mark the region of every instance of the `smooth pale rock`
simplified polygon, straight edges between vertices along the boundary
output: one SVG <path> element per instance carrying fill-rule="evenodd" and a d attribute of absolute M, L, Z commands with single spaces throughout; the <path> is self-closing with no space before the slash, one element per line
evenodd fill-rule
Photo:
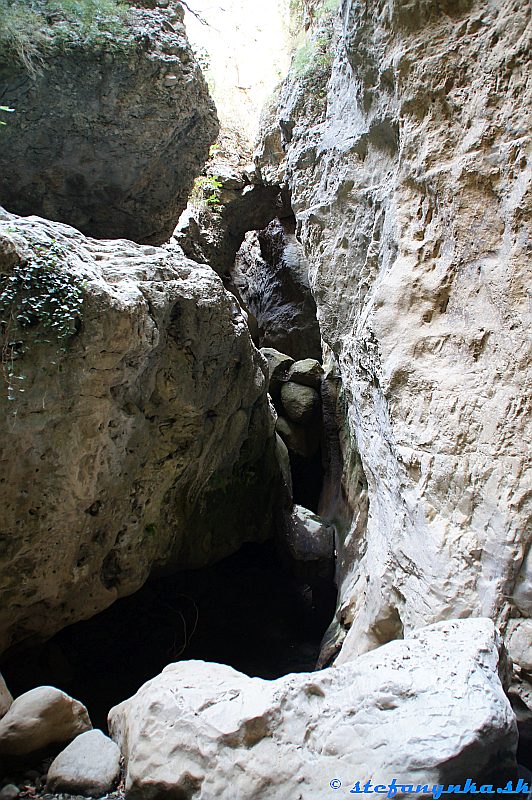
<path fill-rule="evenodd" d="M 39 69 L 30 77 L 25 66 L 12 59 L 2 65 L 2 86 L 16 111 L 8 126 L 4 126 L 0 156 L 0 200 L 7 209 L 21 215 L 36 214 L 73 225 L 86 234 L 102 238 L 126 237 L 136 241 L 160 243 L 169 239 L 185 206 L 194 180 L 202 168 L 218 132 L 217 114 L 201 71 L 187 39 L 181 6 L 174 4 L 170 11 L 130 8 L 124 32 L 112 37 L 112 51 L 106 52 L 105 35 L 95 47 L 90 37 L 77 36 L 75 46 L 53 48 L 53 32 L 61 28 L 59 16 L 54 21 L 46 50 L 31 55 Z"/>
<path fill-rule="evenodd" d="M 366 526 L 355 513 L 339 554 L 339 615 L 349 628 L 349 646 L 361 652 L 383 642 L 382 630 L 395 631 L 398 617 L 406 632 L 446 617 L 487 616 L 506 624 L 508 617 L 532 615 L 532 554 L 529 548 L 532 420 L 530 412 L 530 222 L 532 207 L 530 140 L 532 18 L 528 0 L 408 1 L 346 0 L 338 5 L 326 62 L 309 59 L 305 80 L 290 75 L 282 88 L 276 112 L 268 115 L 256 161 L 264 179 L 273 184 L 288 180 L 300 239 L 309 262 L 309 275 L 329 365 L 340 378 L 343 463 L 350 466 L 360 457 L 364 477 L 352 482 L 350 468 L 343 475 L 343 489 L 351 510 L 370 499 Z"/>
<path fill-rule="evenodd" d="M 118 781 L 120 773 L 120 751 L 117 745 L 99 730 L 92 730 L 80 735 L 59 754 L 51 764 L 47 774 L 47 790 L 54 792 L 61 792 L 96 797 L 100 797 L 113 789 Z"/>
<path fill-rule="evenodd" d="M 515 766 L 516 720 L 497 674 L 508 669 L 492 622 L 483 618 L 438 623 L 346 663 L 320 672 L 292 674 L 273 681 L 250 678 L 224 665 L 195 661 L 172 664 L 128 700 L 112 709 L 109 716 L 110 733 L 120 746 L 126 761 L 126 793 L 128 797 L 148 796 L 230 800 L 294 800 L 323 800 L 333 777 L 349 788 L 358 777 L 384 784 L 393 778 L 410 783 L 455 783 L 471 776 L 472 764 L 479 776 L 494 757 L 501 768 Z"/>
<path fill-rule="evenodd" d="M 87 618 L 141 587 L 155 565 L 169 569 L 197 568 L 237 551 L 243 541 L 262 541 L 271 536 L 280 478 L 275 452 L 274 421 L 268 401 L 264 361 L 255 348 L 236 302 L 210 267 L 187 260 L 178 248 L 135 245 L 124 240 L 100 241 L 84 237 L 72 228 L 33 217 L 19 218 L 0 211 L 0 264 L 9 276 L 20 260 L 31 260 L 55 243 L 64 255 L 56 266 L 66 280 L 83 282 L 82 323 L 61 352 L 53 335 L 50 344 L 32 345 L 15 366 L 24 375 L 23 390 L 8 401 L 4 379 L 0 380 L 0 620 L 0 652 L 21 637 L 47 637 L 68 624 Z"/>
<path fill-rule="evenodd" d="M 13 703 L 13 699 L 11 694 L 1 673 L 0 674 L 0 719 L 5 715 Z"/>
<path fill-rule="evenodd" d="M 316 359 L 306 358 L 295 362 L 290 369 L 288 375 L 288 380 L 298 384 L 311 387 L 317 390 L 319 389 L 323 375 L 323 369 L 320 363 Z"/>
<path fill-rule="evenodd" d="M 310 423 L 313 419 L 319 407 L 320 402 L 318 392 L 309 386 L 300 385 L 289 380 L 281 386 L 281 401 L 287 416 L 295 423 L 304 425 Z"/>
<path fill-rule="evenodd" d="M 276 431 L 285 443 L 289 450 L 297 455 L 305 458 L 309 458 L 316 453 L 319 447 L 320 439 L 319 430 L 308 429 L 284 417 L 278 417 L 276 424 Z"/>
<path fill-rule="evenodd" d="M 52 744 L 68 741 L 92 728 L 87 709 L 80 703 L 55 687 L 43 686 L 31 690 L 16 698 L 5 716 L 0 721 L 0 756 L 26 756 Z"/>

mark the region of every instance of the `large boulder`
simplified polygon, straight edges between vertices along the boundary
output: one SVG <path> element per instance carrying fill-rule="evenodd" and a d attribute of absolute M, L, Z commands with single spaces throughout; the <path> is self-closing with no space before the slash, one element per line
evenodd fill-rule
<path fill-rule="evenodd" d="M 0 721 L 0 759 L 17 756 L 27 756 L 40 751 L 50 745 L 69 741 L 92 728 L 87 709 L 80 703 L 55 687 L 43 686 L 31 690 L 16 698 L 7 713 Z"/>
<path fill-rule="evenodd" d="M 118 781 L 120 774 L 120 751 L 117 745 L 99 730 L 92 730 L 81 734 L 60 753 L 51 764 L 47 774 L 47 790 L 57 793 L 61 792 L 92 797 L 99 797 L 111 791 Z"/>
<path fill-rule="evenodd" d="M 0 276 L 9 318 L 18 316 L 3 339 L 10 353 L 4 360 L 0 404 L 0 587 L 3 599 L 0 615 L 0 650 L 21 639 L 46 637 L 68 624 L 91 616 L 140 587 L 152 571 L 204 566 L 237 550 L 243 541 L 262 541 L 270 536 L 279 479 L 273 418 L 267 398 L 264 360 L 254 347 L 236 301 L 211 269 L 185 259 L 180 250 L 88 239 L 67 226 L 34 218 L 20 219 L 5 213 L 0 219 Z M 31 289 L 8 301 L 12 289 L 27 279 Z M 48 298 L 62 299 L 55 307 Z"/>
<path fill-rule="evenodd" d="M 126 797 L 172 797 L 231 800 L 286 800 L 303 797 L 307 800 L 321 800 L 331 789 L 330 782 L 335 779 L 347 793 L 358 778 L 385 785 L 395 778 L 399 783 L 436 785 L 483 777 L 493 759 L 501 770 L 514 767 L 517 732 L 515 718 L 500 681 L 509 667 L 492 622 L 484 618 L 439 623 L 340 666 L 313 673 L 292 674 L 270 682 L 248 677 L 227 666 L 195 661 L 173 664 L 139 690 L 135 696 L 112 709 L 109 716 L 111 735 L 119 743 L 126 762 Z"/>
<path fill-rule="evenodd" d="M 218 129 L 215 109 L 186 37 L 182 5 L 172 2 L 167 9 L 130 9 L 124 22 L 116 23 L 112 34 L 105 30 L 80 33 L 79 25 L 65 23 L 56 9 L 42 14 L 45 37 L 32 45 L 33 66 L 5 48 L 0 55 L 0 80 L 3 96 L 15 110 L 2 130 L 2 145 L 0 151 L 0 203 L 15 214 L 36 214 L 70 224 L 89 235 L 105 238 L 127 237 L 136 241 L 159 243 L 170 238 L 187 200 L 195 177 L 200 173 Z"/>
<path fill-rule="evenodd" d="M 309 424 L 315 417 L 320 405 L 319 394 L 311 387 L 298 384 L 291 381 L 288 381 L 281 386 L 281 399 L 282 405 L 289 419 L 298 424 Z"/>
<path fill-rule="evenodd" d="M 359 653 L 401 633 L 449 617 L 490 616 L 504 629 L 508 619 L 532 616 L 532 572 L 529 444 L 531 440 L 530 389 L 530 224 L 532 204 L 529 113 L 532 88 L 529 78 L 532 26 L 529 1 L 396 0 L 392 3 L 345 1 L 315 22 L 322 30 L 309 31 L 305 64 L 284 83 L 276 115 L 270 116 L 257 159 L 263 179 L 275 185 L 287 178 L 305 255 L 330 370 L 340 379 L 339 414 L 344 465 L 343 489 L 351 513 L 340 541 L 338 622 Z M 361 518 L 355 511 L 368 496 L 370 513 Z M 354 479 L 356 460 L 361 461 L 361 480 Z"/>
<path fill-rule="evenodd" d="M 306 358 L 295 362 L 290 369 L 288 375 L 288 380 L 292 381 L 298 384 L 311 387 L 317 390 L 321 389 L 320 388 L 323 376 L 323 367 L 316 359 Z"/>

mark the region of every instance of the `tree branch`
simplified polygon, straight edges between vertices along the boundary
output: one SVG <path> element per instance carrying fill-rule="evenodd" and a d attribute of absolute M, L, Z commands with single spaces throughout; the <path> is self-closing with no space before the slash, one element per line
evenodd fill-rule
<path fill-rule="evenodd" d="M 179 0 L 181 3 L 191 14 L 197 18 L 200 23 L 204 25 L 209 26 L 209 23 L 197 12 L 192 9 L 185 0 Z"/>

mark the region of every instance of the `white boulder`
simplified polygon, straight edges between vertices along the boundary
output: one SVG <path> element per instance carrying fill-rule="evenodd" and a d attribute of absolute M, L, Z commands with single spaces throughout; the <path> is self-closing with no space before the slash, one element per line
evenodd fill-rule
<path fill-rule="evenodd" d="M 50 686 L 43 686 L 28 691 L 14 700 L 8 712 L 0 721 L 0 756 L 25 756 L 38 751 L 52 744 L 65 742 L 92 728 L 91 722 L 86 708 L 79 702 L 58 689 Z"/>
<path fill-rule="evenodd" d="M 91 730 L 82 734 L 72 741 L 55 759 L 50 766 L 47 777 L 47 789 L 55 793 L 62 792 L 93 797 L 100 797 L 112 790 L 118 781 L 120 773 L 120 751 L 117 745 L 100 730 Z"/>
<path fill-rule="evenodd" d="M 410 783 L 444 783 L 469 778 L 473 763 L 480 774 L 495 755 L 499 764 L 514 762 L 517 736 L 516 721 L 498 675 L 509 668 L 492 622 L 484 618 L 435 623 L 403 640 L 397 640 L 342 665 L 318 672 L 287 675 L 273 682 L 246 676 L 227 666 L 197 661 L 174 663 L 140 689 L 135 696 L 112 709 L 109 716 L 110 731 L 126 759 L 126 791 L 129 797 L 176 796 L 198 800 L 321 800 L 329 796 L 331 779 L 340 780 L 346 794 L 357 779 L 386 784 L 394 778 Z"/>

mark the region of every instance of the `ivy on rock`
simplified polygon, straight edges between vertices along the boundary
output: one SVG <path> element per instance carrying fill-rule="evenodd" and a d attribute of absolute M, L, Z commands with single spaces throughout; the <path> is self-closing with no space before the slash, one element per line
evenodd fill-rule
<path fill-rule="evenodd" d="M 41 344 L 56 345 L 57 356 L 66 351 L 69 340 L 81 327 L 83 299 L 83 281 L 65 272 L 66 253 L 56 241 L 48 245 L 40 245 L 34 248 L 31 257 L 16 264 L 8 274 L 0 274 L 0 338 L 2 371 L 8 390 L 8 399 L 14 400 L 18 392 L 25 392 L 22 383 L 26 377 L 18 363 L 31 351 L 32 347 Z M 51 365 L 57 365 L 54 355 Z"/>

